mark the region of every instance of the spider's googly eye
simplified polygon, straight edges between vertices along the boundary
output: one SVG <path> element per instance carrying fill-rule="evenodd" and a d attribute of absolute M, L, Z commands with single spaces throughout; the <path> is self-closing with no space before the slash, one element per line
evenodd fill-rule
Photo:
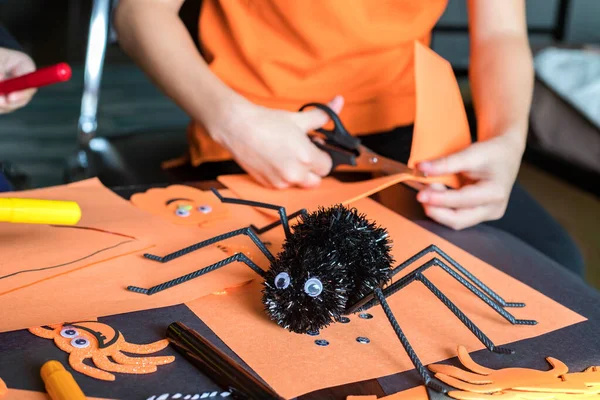
<path fill-rule="evenodd" d="M 281 290 L 285 289 L 290 285 L 291 281 L 289 274 L 285 272 L 280 272 L 275 278 L 274 283 L 276 288 Z"/>
<path fill-rule="evenodd" d="M 66 327 L 61 330 L 60 335 L 65 338 L 74 338 L 78 336 L 78 331 L 75 329 L 71 327 Z"/>
<path fill-rule="evenodd" d="M 312 297 L 316 297 L 320 295 L 322 293 L 323 289 L 323 285 L 321 281 L 317 278 L 310 278 L 305 282 L 304 289 L 305 293 Z"/>
<path fill-rule="evenodd" d="M 71 345 L 76 348 L 80 348 L 81 349 L 89 347 L 90 343 L 91 342 L 87 339 L 82 337 L 76 337 L 78 338 L 74 338 L 71 342 Z"/>
<path fill-rule="evenodd" d="M 207 214 L 211 212 L 212 211 L 212 207 L 208 205 L 202 205 L 197 208 L 198 211 L 204 214 Z"/>

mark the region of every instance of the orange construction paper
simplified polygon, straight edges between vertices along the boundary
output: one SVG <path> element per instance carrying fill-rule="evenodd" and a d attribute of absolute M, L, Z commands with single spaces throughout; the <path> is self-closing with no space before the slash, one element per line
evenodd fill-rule
<path fill-rule="evenodd" d="M 3 259 L 0 263 L 0 295 L 76 269 L 148 248 L 151 244 L 143 238 L 149 230 L 147 224 L 152 225 L 152 219 L 123 199 L 103 186 L 98 180 L 92 179 L 78 183 L 17 193 L 20 198 L 32 198 L 76 201 L 82 209 L 82 220 L 75 226 L 57 226 L 7 223 L 2 226 Z M 14 193 L 3 193 L 2 196 L 14 196 Z"/>
<path fill-rule="evenodd" d="M 138 232 L 138 221 L 127 225 L 127 215 L 124 226 L 133 226 L 134 233 L 140 233 L 152 247 L 110 260 L 102 259 L 9 292 L 0 293 L 0 332 L 61 323 L 65 321 L 83 320 L 92 314 L 98 317 L 180 304 L 231 287 L 235 287 L 257 278 L 257 274 L 244 264 L 234 263 L 204 276 L 151 296 L 139 294 L 126 290 L 128 285 L 148 287 L 176 278 L 226 258 L 232 249 L 247 247 L 256 263 L 266 268 L 266 259 L 252 243 L 250 239 L 244 236 L 229 239 L 220 243 L 221 247 L 210 246 L 167 263 L 161 263 L 143 258 L 143 252 L 149 252 L 159 255 L 164 255 L 209 238 L 253 223 L 259 226 L 267 225 L 272 220 L 250 207 L 239 206 L 231 207 L 235 212 L 215 226 L 202 228 L 172 224 L 145 212 L 125 201 L 125 207 L 140 219 Z M 223 190 L 222 195 L 231 196 L 230 192 Z M 88 183 L 87 191 L 96 183 Z M 123 211 L 116 208 L 115 213 L 119 214 Z M 142 232 L 141 227 L 145 225 L 147 230 Z M 268 240 L 270 232 L 263 237 Z"/>
<path fill-rule="evenodd" d="M 146 374 L 156 372 L 159 365 L 171 364 L 176 358 L 172 356 L 134 357 L 126 356 L 123 352 L 141 355 L 153 354 L 167 347 L 169 343 L 167 339 L 160 340 L 153 343 L 140 345 L 127 342 L 122 333 L 103 323 L 95 321 L 83 321 L 67 324 L 51 325 L 50 329 L 43 327 L 35 327 L 28 329 L 31 333 L 39 337 L 53 340 L 58 348 L 69 354 L 69 363 L 75 371 L 99 380 L 114 381 L 116 376 L 109 372 L 115 372 L 127 374 Z M 87 359 L 91 359 L 96 367 L 90 366 L 83 362 Z"/>
<path fill-rule="evenodd" d="M 166 188 L 154 188 L 142 193 L 138 193 L 133 195 L 130 200 L 137 207 L 147 212 L 165 219 L 170 222 L 177 224 L 188 225 L 196 225 L 205 226 L 211 223 L 217 223 L 221 220 L 229 216 L 229 210 L 226 204 L 222 203 L 211 191 L 203 191 L 189 186 L 177 185 L 173 185 Z"/>
<path fill-rule="evenodd" d="M 600 367 L 591 367 L 580 373 L 569 373 L 568 367 L 559 360 L 551 357 L 545 358 L 551 366 L 550 370 L 545 371 L 523 368 L 506 368 L 498 370 L 489 369 L 478 364 L 472 359 L 464 346 L 458 346 L 458 357 L 464 367 L 472 372 L 448 365 L 438 364 L 429 366 L 430 370 L 434 372 L 436 377 L 450 386 L 460 390 L 448 392 L 450 396 L 456 399 L 483 399 L 491 397 L 495 398 L 520 399 L 549 399 L 588 398 L 600 398 Z"/>
<path fill-rule="evenodd" d="M 416 112 L 410 158 L 408 163 L 409 167 L 415 167 L 421 161 L 431 160 L 458 152 L 468 147 L 471 143 L 470 129 L 460 90 L 450 63 L 419 42 L 415 40 L 415 68 Z M 458 176 L 452 175 L 435 179 L 453 188 L 457 188 L 462 184 Z"/>
<path fill-rule="evenodd" d="M 0 397 L 3 397 L 7 392 L 7 387 L 4 381 L 0 378 Z"/>
<path fill-rule="evenodd" d="M 150 247 L 147 242 L 135 238 L 122 236 L 91 229 L 80 229 L 76 227 L 56 227 L 40 225 L 19 225 L 8 226 L 1 234 L 5 256 L 0 261 L 0 295 L 91 264 L 104 261 L 145 249 Z"/>
<path fill-rule="evenodd" d="M 290 333 L 269 320 L 264 312 L 261 297 L 261 282 L 256 280 L 248 285 L 228 291 L 226 295 L 203 297 L 187 304 L 223 341 L 272 387 L 287 399 L 320 389 L 381 377 L 413 369 L 412 365 L 380 307 L 373 307 L 368 311 L 375 318 L 363 319 L 351 314 L 349 324 L 336 323 L 321 331 L 318 337 Z M 538 320 L 538 325 L 512 325 L 439 268 L 430 269 L 424 274 L 437 286 L 497 345 L 503 344 L 537 336 L 586 320 L 585 318 L 453 245 L 369 199 L 362 199 L 355 204 L 359 211 L 387 228 L 391 238 L 395 243 L 393 254 L 398 263 L 405 260 L 431 244 L 438 246 L 509 302 L 525 302 L 527 307 L 507 309 L 517 318 Z M 471 332 L 430 292 L 417 281 L 388 299 L 389 304 L 422 362 L 426 364 L 453 357 L 456 349 L 454 343 L 463 343 L 474 351 L 484 348 Z M 429 255 L 397 275 L 396 279 L 427 261 L 434 255 Z M 327 339 L 330 346 L 322 347 L 314 344 L 314 339 Z M 369 337 L 370 343 L 365 345 L 356 341 L 359 336 Z M 280 244 L 284 236 L 277 231 Z"/>

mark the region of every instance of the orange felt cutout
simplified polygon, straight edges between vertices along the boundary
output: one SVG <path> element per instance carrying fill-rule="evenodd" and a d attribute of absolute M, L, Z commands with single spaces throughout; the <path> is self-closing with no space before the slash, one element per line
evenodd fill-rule
<path fill-rule="evenodd" d="M 477 364 L 470 356 L 464 346 L 458 346 L 458 357 L 463 366 L 472 372 L 448 365 L 432 365 L 428 367 L 438 379 L 459 390 L 449 392 L 450 396 L 456 399 L 486 399 L 491 397 L 495 399 L 559 399 L 600 398 L 600 367 L 591 367 L 580 373 L 569 373 L 567 366 L 559 360 L 549 357 L 545 358 L 552 367 L 549 371 L 542 371 L 524 368 L 508 368 L 497 370 L 490 369 Z"/>
<path fill-rule="evenodd" d="M 4 381 L 0 378 L 0 397 L 2 397 L 7 394 L 8 389 Z"/>
<path fill-rule="evenodd" d="M 321 331 L 318 337 L 290 333 L 267 318 L 261 299 L 261 283 L 257 279 L 248 285 L 229 291 L 226 295 L 203 297 L 187 304 L 223 341 L 272 387 L 284 397 L 289 398 L 324 388 L 376 378 L 412 369 L 412 365 L 380 307 L 373 307 L 368 312 L 373 315 L 373 319 L 363 319 L 351 314 L 349 324 L 336 323 Z M 428 269 L 424 274 L 453 302 L 497 345 L 533 337 L 584 321 L 583 317 L 386 208 L 369 199 L 362 199 L 354 205 L 371 219 L 384 225 L 395 242 L 393 257 L 400 263 L 431 244 L 438 246 L 508 301 L 526 302 L 526 307 L 507 309 L 517 318 L 538 320 L 535 326 L 513 326 L 439 268 Z M 424 365 L 452 357 L 455 351 L 454 343 L 463 343 L 473 350 L 483 349 L 483 345 L 473 335 L 437 298 L 416 281 L 387 300 Z M 397 278 L 420 266 L 434 256 L 429 255 L 400 273 Z M 326 339 L 330 344 L 325 347 L 315 345 L 314 339 Z M 360 335 L 370 338 L 369 345 L 355 341 Z M 278 231 L 279 245 L 284 235 Z M 268 239 L 277 247 L 274 237 Z"/>
<path fill-rule="evenodd" d="M 200 229 L 196 226 L 175 225 L 142 211 L 125 201 L 125 207 L 140 217 L 140 225 L 146 224 L 145 241 L 154 244 L 152 248 L 113 258 L 108 262 L 104 259 L 84 265 L 68 272 L 49 277 L 34 284 L 25 286 L 17 290 L 0 293 L 0 332 L 85 319 L 90 315 L 103 316 L 180 304 L 231 287 L 235 287 L 257 278 L 257 274 L 244 264 L 236 263 L 152 296 L 143 295 L 126 290 L 127 285 L 150 287 L 186 274 L 221 260 L 227 256 L 227 252 L 215 246 L 210 246 L 167 263 L 154 262 L 143 257 L 144 252 L 164 255 L 209 238 L 253 223 L 260 227 L 268 224 L 273 220 L 250 207 L 236 206 L 230 218 L 222 220 L 217 225 Z M 256 263 L 266 268 L 266 260 L 246 236 L 240 236 L 218 243 L 233 249 L 248 247 Z M 223 196 L 231 196 L 230 192 L 222 190 Z M 263 240 L 269 240 L 270 233 L 264 235 Z M 114 213 L 121 213 L 116 208 Z"/>
<path fill-rule="evenodd" d="M 151 189 L 143 193 L 138 193 L 133 195 L 130 200 L 134 205 L 147 212 L 167 220 L 172 223 L 186 225 L 195 225 L 206 226 L 212 223 L 216 223 L 225 218 L 229 217 L 229 211 L 226 205 L 219 200 L 211 191 L 203 191 L 189 186 L 177 185 L 173 185 L 166 188 L 157 188 Z"/>
<path fill-rule="evenodd" d="M 421 161 L 431 160 L 463 150 L 471 144 L 470 130 L 460 90 L 450 63 L 442 58 L 429 48 L 418 42 L 415 42 L 415 69 L 416 111 L 413 138 L 408 166 L 413 167 Z M 452 174 L 451 176 L 439 177 L 436 180 L 454 188 L 460 187 L 461 182 L 458 176 Z"/>
<path fill-rule="evenodd" d="M 140 345 L 127 342 L 120 332 L 105 324 L 95 321 L 85 321 L 68 324 L 61 324 L 52 326 L 48 329 L 43 327 L 30 328 L 29 331 L 36 336 L 48 339 L 53 339 L 57 347 L 69 354 L 69 363 L 74 370 L 96 379 L 108 381 L 115 381 L 115 376 L 109 372 L 132 374 L 147 374 L 157 371 L 157 366 L 171 363 L 176 359 L 172 356 L 142 357 L 134 357 L 126 356 L 123 352 L 141 355 L 151 354 L 162 350 L 168 346 L 168 340 L 164 339 L 150 344 Z M 91 359 L 98 368 L 92 367 L 84 363 L 84 359 Z M 112 358 L 112 362 L 108 357 Z"/>

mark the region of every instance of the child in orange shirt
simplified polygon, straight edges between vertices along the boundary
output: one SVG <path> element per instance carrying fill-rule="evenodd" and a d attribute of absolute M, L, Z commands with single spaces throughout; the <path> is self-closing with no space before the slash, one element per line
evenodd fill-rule
<path fill-rule="evenodd" d="M 292 186 L 315 187 L 331 168 L 331 159 L 308 140 L 307 132 L 327 124 L 327 117 L 318 110 L 296 113 L 301 105 L 310 102 L 327 102 L 341 117 L 349 131 L 366 135 L 363 143 L 383 155 L 406 161 L 414 113 L 413 44 L 416 40 L 428 45 L 431 31 L 448 4 L 444 0 L 203 0 L 199 23 L 200 55 L 178 15 L 183 0 L 121 0 L 116 13 L 116 24 L 122 46 L 146 71 L 158 85 L 195 120 L 189 131 L 192 163 L 220 158 L 228 152 L 240 166 L 262 184 L 280 188 Z M 533 82 L 532 60 L 528 43 L 524 0 L 468 0 L 471 52 L 470 75 L 478 125 L 478 141 L 464 151 L 420 164 L 419 168 L 430 175 L 462 173 L 476 182 L 456 191 L 433 186 L 421 191 L 417 197 L 429 217 L 453 229 L 461 229 L 488 221 L 514 234 L 581 274 L 584 262 L 573 242 L 557 223 L 515 183 L 525 145 Z"/>

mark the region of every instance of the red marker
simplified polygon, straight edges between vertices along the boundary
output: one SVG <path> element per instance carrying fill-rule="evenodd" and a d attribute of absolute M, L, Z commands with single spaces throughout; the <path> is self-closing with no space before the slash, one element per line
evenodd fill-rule
<path fill-rule="evenodd" d="M 14 78 L 9 79 L 4 81 L 0 81 L 0 95 L 5 95 L 14 92 L 32 88 L 37 88 L 61 82 L 67 81 L 71 78 L 72 72 L 70 66 L 64 62 L 53 66 L 42 68 L 28 74 Z"/>

